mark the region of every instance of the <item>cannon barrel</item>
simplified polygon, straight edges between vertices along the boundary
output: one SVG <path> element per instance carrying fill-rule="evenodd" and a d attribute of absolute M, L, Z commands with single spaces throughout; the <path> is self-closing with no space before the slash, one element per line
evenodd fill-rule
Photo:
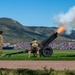
<path fill-rule="evenodd" d="M 43 48 L 44 47 L 46 46 L 56 38 L 58 33 L 57 32 L 53 34 L 46 39 L 41 42 Z"/>
<path fill-rule="evenodd" d="M 46 57 L 50 57 L 53 53 L 53 49 L 49 46 L 48 46 L 50 42 L 51 42 L 56 38 L 58 33 L 56 32 L 50 36 L 46 39 L 41 42 L 41 43 L 40 56 L 41 54 Z"/>

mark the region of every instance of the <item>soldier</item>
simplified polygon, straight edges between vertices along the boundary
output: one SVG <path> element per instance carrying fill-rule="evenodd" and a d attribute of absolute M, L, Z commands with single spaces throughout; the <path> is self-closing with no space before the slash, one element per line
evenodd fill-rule
<path fill-rule="evenodd" d="M 2 54 L 2 49 L 3 43 L 3 39 L 2 35 L 3 31 L 0 31 L 0 57 Z"/>
<path fill-rule="evenodd" d="M 35 39 L 33 39 L 31 43 L 30 42 L 31 47 L 29 51 L 28 52 L 28 57 L 30 58 L 31 51 L 32 51 L 34 56 L 38 55 L 37 56 L 39 57 L 40 43 Z"/>

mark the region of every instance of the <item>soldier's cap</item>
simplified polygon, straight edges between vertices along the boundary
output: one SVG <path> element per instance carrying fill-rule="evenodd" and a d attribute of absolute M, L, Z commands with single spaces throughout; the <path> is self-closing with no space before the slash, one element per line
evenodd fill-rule
<path fill-rule="evenodd" d="M 0 31 L 0 34 L 4 33 L 2 32 L 4 31 Z"/>

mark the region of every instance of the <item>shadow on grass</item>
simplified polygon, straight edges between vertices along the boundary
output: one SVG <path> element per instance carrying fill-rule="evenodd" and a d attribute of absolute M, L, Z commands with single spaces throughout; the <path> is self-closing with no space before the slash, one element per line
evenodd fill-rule
<path fill-rule="evenodd" d="M 68 55 L 65 57 L 75 57 L 75 55 Z"/>
<path fill-rule="evenodd" d="M 54 56 L 57 57 L 75 57 L 75 54 L 70 54 L 72 55 L 66 55 Z"/>

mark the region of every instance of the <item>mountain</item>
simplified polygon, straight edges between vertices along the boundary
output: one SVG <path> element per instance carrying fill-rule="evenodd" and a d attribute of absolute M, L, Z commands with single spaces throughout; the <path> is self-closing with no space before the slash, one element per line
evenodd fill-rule
<path fill-rule="evenodd" d="M 34 38 L 41 40 L 42 39 L 46 38 L 46 36 L 41 34 L 36 34 L 38 33 L 33 32 L 27 27 L 24 26 L 18 22 L 12 19 L 8 18 L 0 18 L 0 30 L 4 31 L 3 32 L 4 43 L 5 42 L 9 42 L 7 41 L 11 42 L 15 42 L 18 41 L 16 42 L 25 41 L 29 41 L 33 39 Z"/>
<path fill-rule="evenodd" d="M 25 26 L 20 23 L 17 21 L 10 18 L 0 18 L 0 30 L 4 31 L 3 32 L 4 43 L 5 42 L 13 42 L 11 43 L 17 42 L 21 42 L 22 40 L 22 42 L 26 41 L 30 41 L 34 38 L 41 41 L 48 37 L 54 32 L 58 29 L 55 27 L 39 27 L 33 26 L 35 27 L 31 26 Z M 75 37 L 75 35 L 74 35 L 75 31 L 73 31 L 73 33 L 69 34 L 71 35 L 66 35 L 65 33 L 58 36 L 59 37 L 55 40 L 59 40 L 57 41 L 62 40 L 68 40 L 75 39 L 74 37 Z"/>

